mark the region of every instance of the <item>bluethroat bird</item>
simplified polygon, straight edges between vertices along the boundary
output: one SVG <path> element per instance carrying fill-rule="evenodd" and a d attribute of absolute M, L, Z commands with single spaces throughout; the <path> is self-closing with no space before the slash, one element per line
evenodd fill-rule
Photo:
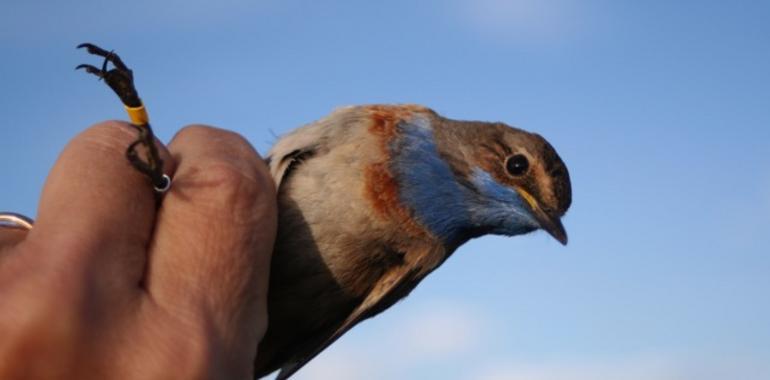
<path fill-rule="evenodd" d="M 553 147 L 541 136 L 502 123 L 450 120 L 425 107 L 414 105 L 370 105 L 340 108 L 327 117 L 285 135 L 272 147 L 267 159 L 278 190 L 279 228 L 271 266 L 268 301 L 269 327 L 260 345 L 254 368 L 257 379 L 279 369 L 278 379 L 286 379 L 360 321 L 381 313 L 408 294 L 467 240 L 489 234 L 513 236 L 543 229 L 564 245 L 568 237 L 560 220 L 571 204 L 571 186 L 567 168 Z M 105 67 L 80 66 L 105 79 L 134 114 L 140 105 L 130 71 L 115 54 L 84 43 L 89 52 L 105 57 Z M 149 158 L 134 164 L 156 183 L 156 192 L 167 186 L 157 163 Z M 132 122 L 148 125 L 146 113 Z M 114 62 L 116 69 L 106 71 L 106 61 Z"/>

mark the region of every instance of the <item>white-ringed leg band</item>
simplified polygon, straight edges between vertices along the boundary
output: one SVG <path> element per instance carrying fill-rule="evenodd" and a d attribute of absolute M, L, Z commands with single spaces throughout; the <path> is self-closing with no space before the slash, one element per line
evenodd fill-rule
<path fill-rule="evenodd" d="M 170 189 L 171 185 L 171 179 L 168 175 L 164 174 L 162 175 L 163 183 L 161 186 L 153 186 L 154 190 L 158 193 L 164 193 Z"/>

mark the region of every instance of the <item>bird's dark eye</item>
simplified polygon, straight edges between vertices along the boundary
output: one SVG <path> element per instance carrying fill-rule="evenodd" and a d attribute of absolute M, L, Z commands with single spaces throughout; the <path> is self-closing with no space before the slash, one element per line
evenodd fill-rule
<path fill-rule="evenodd" d="M 513 176 L 520 176 L 526 173 L 529 167 L 529 163 L 527 158 L 521 154 L 516 154 L 509 157 L 505 163 L 507 172 Z"/>

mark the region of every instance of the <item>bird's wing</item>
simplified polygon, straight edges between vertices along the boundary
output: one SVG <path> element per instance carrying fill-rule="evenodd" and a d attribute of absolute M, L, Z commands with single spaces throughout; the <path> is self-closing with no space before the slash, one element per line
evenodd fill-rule
<path fill-rule="evenodd" d="M 284 380 L 288 378 L 358 323 L 383 311 L 404 297 L 431 271 L 437 266 L 443 258 L 443 252 L 431 251 L 416 256 L 415 262 L 402 265 L 393 268 L 387 272 L 377 281 L 368 295 L 362 302 L 345 320 L 340 327 L 316 348 L 307 355 L 296 357 L 281 368 L 276 380 Z"/>
<path fill-rule="evenodd" d="M 317 122 L 312 124 L 301 127 L 282 137 L 274 144 L 269 153 L 267 159 L 271 174 L 278 189 L 287 176 L 293 170 L 297 164 L 323 150 L 328 150 L 327 135 L 335 130 L 335 128 L 324 128 L 325 124 Z"/>
<path fill-rule="evenodd" d="M 308 146 L 295 149 L 285 154 L 281 155 L 272 154 L 267 158 L 267 162 L 270 168 L 271 174 L 275 182 L 276 188 L 279 188 L 282 182 L 295 167 L 304 160 L 314 155 L 316 150 L 314 146 Z"/>

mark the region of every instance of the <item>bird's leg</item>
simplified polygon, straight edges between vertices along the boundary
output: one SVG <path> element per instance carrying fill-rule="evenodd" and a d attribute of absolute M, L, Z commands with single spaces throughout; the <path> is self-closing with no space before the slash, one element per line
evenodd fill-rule
<path fill-rule="evenodd" d="M 104 80 L 108 85 L 120 98 L 130 116 L 133 125 L 139 132 L 138 139 L 128 146 L 126 156 L 133 167 L 150 178 L 157 193 L 161 193 L 167 190 L 170 185 L 170 178 L 163 173 L 163 162 L 154 143 L 155 138 L 147 114 L 133 82 L 133 73 L 115 52 L 105 50 L 95 45 L 89 43 L 85 43 L 78 46 L 78 48 L 85 48 L 89 53 L 105 58 L 101 68 L 87 64 L 78 65 L 75 69 L 84 69 L 87 73 L 92 74 Z M 136 149 L 138 145 L 143 145 L 147 151 L 146 158 L 142 159 Z M 113 68 L 108 70 L 108 66 L 111 62 Z"/>

